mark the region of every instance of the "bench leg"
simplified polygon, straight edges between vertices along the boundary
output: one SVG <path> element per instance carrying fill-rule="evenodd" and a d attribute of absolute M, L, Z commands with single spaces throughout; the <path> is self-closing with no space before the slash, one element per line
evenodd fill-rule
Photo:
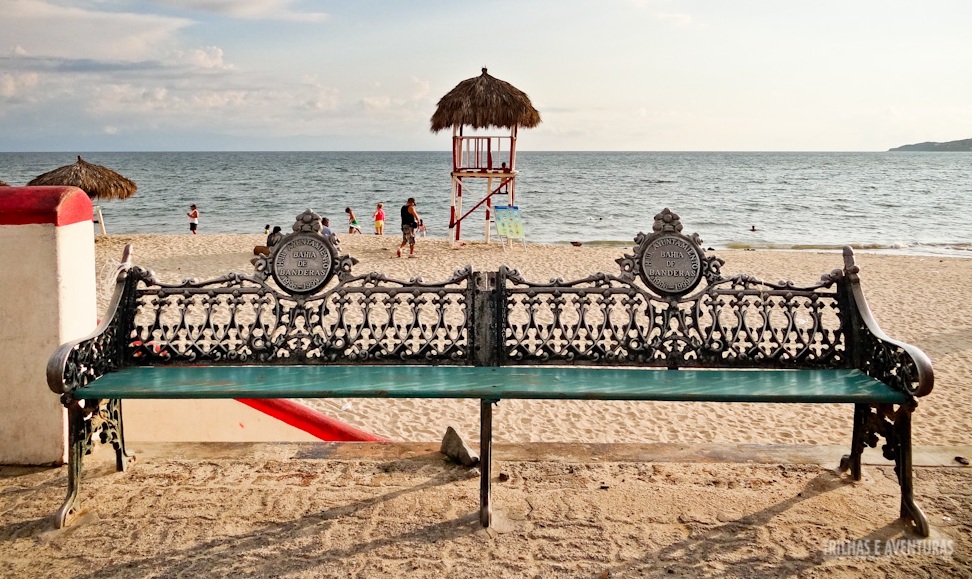
<path fill-rule="evenodd" d="M 903 519 L 910 520 L 914 523 L 918 533 L 924 537 L 929 537 L 930 529 L 927 518 L 919 506 L 915 503 L 913 493 L 912 464 L 911 429 L 911 408 L 899 408 L 894 424 L 897 452 L 895 469 L 901 490 L 901 500 L 900 515 Z"/>
<path fill-rule="evenodd" d="M 492 424 L 492 405 L 499 401 L 483 399 L 481 405 L 480 464 L 481 478 L 480 491 L 480 524 L 485 528 L 490 527 L 492 513 L 491 496 L 491 446 Z"/>
<path fill-rule="evenodd" d="M 914 407 L 907 405 L 900 406 L 896 409 L 891 405 L 879 405 L 855 404 L 854 430 L 851 454 L 843 457 L 841 461 L 842 470 L 850 470 L 854 480 L 861 480 L 861 456 L 864 446 L 876 447 L 880 436 L 887 442 L 882 446 L 882 454 L 886 459 L 894 461 L 894 468 L 901 492 L 900 507 L 901 518 L 914 524 L 916 532 L 925 537 L 929 536 L 930 528 L 927 518 L 921 509 L 914 501 L 912 466 L 911 428 L 911 417 Z"/>
<path fill-rule="evenodd" d="M 122 419 L 121 400 L 111 399 L 104 405 L 101 400 L 86 401 L 86 406 L 82 406 L 80 401 L 71 401 L 68 406 L 69 451 L 68 456 L 68 485 L 67 496 L 55 515 L 55 524 L 57 528 L 68 526 L 79 511 L 79 490 L 82 473 L 83 457 L 91 452 L 94 442 L 94 435 L 98 433 L 101 443 L 111 443 L 115 451 L 117 471 L 124 471 L 136 458 L 125 449 Z"/>
<path fill-rule="evenodd" d="M 80 503 L 78 499 L 82 468 L 82 460 L 84 455 L 90 451 L 91 441 L 90 421 L 85 419 L 85 409 L 81 407 L 79 401 L 73 401 L 68 407 L 69 448 L 68 457 L 68 484 L 67 495 L 62 505 L 55 514 L 55 527 L 60 528 L 68 526 L 78 511 Z"/>
<path fill-rule="evenodd" d="M 102 443 L 111 442 L 116 454 L 116 471 L 121 472 L 126 471 L 128 466 L 135 460 L 135 455 L 130 453 L 126 450 L 125 443 L 123 423 L 122 402 L 120 399 L 112 399 L 108 401 L 105 419 L 103 423 L 101 437 Z"/>
<path fill-rule="evenodd" d="M 866 444 L 865 439 L 867 431 L 867 424 L 870 407 L 868 404 L 858 403 L 855 406 L 851 450 L 850 454 L 843 456 L 840 463 L 840 471 L 845 472 L 850 471 L 852 479 L 856 481 L 861 480 L 861 457 Z"/>

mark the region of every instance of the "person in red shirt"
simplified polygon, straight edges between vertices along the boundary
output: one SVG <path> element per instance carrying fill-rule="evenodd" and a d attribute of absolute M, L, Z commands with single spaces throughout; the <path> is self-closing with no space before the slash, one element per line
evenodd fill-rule
<path fill-rule="evenodd" d="M 377 203 L 376 211 L 373 216 L 376 235 L 383 235 L 383 231 L 385 215 L 382 203 Z"/>

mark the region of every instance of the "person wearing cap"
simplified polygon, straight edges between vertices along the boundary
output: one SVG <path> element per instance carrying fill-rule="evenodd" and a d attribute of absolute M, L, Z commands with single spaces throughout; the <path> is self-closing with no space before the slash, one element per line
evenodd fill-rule
<path fill-rule="evenodd" d="M 398 257 L 401 257 L 402 249 L 409 244 L 409 257 L 414 257 L 415 239 L 415 233 L 421 220 L 415 208 L 416 203 L 414 197 L 409 197 L 407 203 L 401 207 L 401 216 L 402 242 L 397 252 Z"/>

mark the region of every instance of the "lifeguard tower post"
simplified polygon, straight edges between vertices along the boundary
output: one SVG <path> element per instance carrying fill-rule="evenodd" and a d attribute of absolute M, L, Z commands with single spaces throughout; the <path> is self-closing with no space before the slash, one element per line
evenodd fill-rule
<path fill-rule="evenodd" d="M 533 128 L 541 123 L 540 113 L 533 107 L 527 94 L 508 83 L 490 76 L 483 67 L 481 75 L 463 81 L 441 98 L 431 119 L 431 132 L 436 133 L 451 126 L 453 132 L 452 149 L 450 235 L 453 242 L 459 242 L 462 222 L 481 206 L 485 206 L 485 240 L 489 242 L 492 196 L 506 193 L 508 205 L 515 205 L 515 183 L 517 174 L 515 154 L 518 127 Z M 466 127 L 474 130 L 494 128 L 509 129 L 509 136 L 463 135 Z M 463 208 L 463 197 L 477 190 L 483 191 L 483 197 L 464 213 Z"/>

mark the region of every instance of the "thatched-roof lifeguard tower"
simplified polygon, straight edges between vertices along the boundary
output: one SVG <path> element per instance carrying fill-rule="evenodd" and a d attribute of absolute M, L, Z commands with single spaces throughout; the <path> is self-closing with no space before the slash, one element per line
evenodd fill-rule
<path fill-rule="evenodd" d="M 515 158 L 518 127 L 533 128 L 541 123 L 540 113 L 533 107 L 527 94 L 508 83 L 490 76 L 484 67 L 481 75 L 463 81 L 441 98 L 431 119 L 431 132 L 438 132 L 452 126 L 453 134 L 452 200 L 449 226 L 453 242 L 460 239 L 461 222 L 480 206 L 486 206 L 485 240 L 489 242 L 492 195 L 506 194 L 508 205 L 515 205 L 515 181 L 517 173 Z M 485 196 L 463 214 L 462 204 L 464 193 L 474 189 L 474 180 L 485 180 Z M 467 126 L 473 129 L 501 128 L 510 130 L 509 136 L 464 136 L 464 130 Z"/>

